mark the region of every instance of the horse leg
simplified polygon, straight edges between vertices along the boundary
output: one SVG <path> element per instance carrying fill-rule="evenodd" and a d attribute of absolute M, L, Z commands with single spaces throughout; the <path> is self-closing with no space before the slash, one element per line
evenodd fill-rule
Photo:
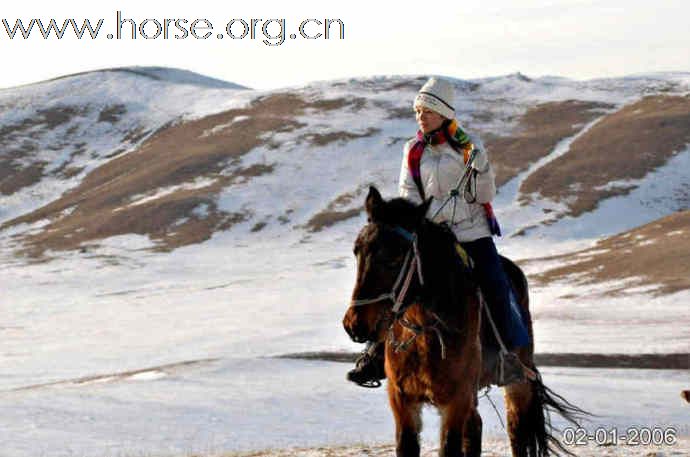
<path fill-rule="evenodd" d="M 465 442 L 465 431 L 471 426 L 470 422 L 475 410 L 471 405 L 469 400 L 466 395 L 456 395 L 455 400 L 441 408 L 441 427 L 440 448 L 439 453 L 440 457 L 467 457 L 463 450 Z"/>
<path fill-rule="evenodd" d="M 531 421 L 538 420 L 535 416 L 534 406 L 534 396 L 530 382 L 520 382 L 507 385 L 504 389 L 508 431 L 512 453 L 512 457 L 540 457 L 546 454 L 538 453 L 540 447 L 536 441 L 534 429 L 537 425 Z"/>
<path fill-rule="evenodd" d="M 482 443 L 481 444 L 482 436 L 482 420 L 479 412 L 475 409 L 467 422 L 465 430 L 465 440 L 464 445 L 465 455 L 468 457 L 478 457 L 481 455 Z"/>
<path fill-rule="evenodd" d="M 389 400 L 394 417 L 396 426 L 396 457 L 419 457 L 420 453 L 419 436 L 419 432 L 421 428 L 421 406 L 419 402 L 412 401 L 396 388 L 392 381 L 388 385 Z"/>

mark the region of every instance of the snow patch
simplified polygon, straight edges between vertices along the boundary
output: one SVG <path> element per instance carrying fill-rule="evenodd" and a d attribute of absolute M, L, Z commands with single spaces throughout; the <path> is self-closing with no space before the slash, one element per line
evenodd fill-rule
<path fill-rule="evenodd" d="M 139 381 L 151 381 L 161 379 L 166 377 L 167 375 L 165 372 L 157 370 L 153 370 L 151 371 L 143 372 L 132 375 L 127 377 L 126 380 Z"/>
<path fill-rule="evenodd" d="M 200 136 L 200 138 L 204 138 L 210 136 L 215 135 L 231 126 L 236 123 L 239 122 L 250 119 L 250 117 L 245 115 L 241 115 L 235 117 L 229 122 L 212 127 L 214 128 L 204 130 L 204 131 Z"/>
<path fill-rule="evenodd" d="M 141 205 L 161 198 L 182 190 L 192 190 L 199 189 L 211 186 L 216 182 L 216 179 L 206 178 L 197 178 L 196 180 L 190 183 L 186 183 L 157 189 L 153 194 L 141 194 L 131 197 L 131 203 L 127 205 L 129 207 Z"/>

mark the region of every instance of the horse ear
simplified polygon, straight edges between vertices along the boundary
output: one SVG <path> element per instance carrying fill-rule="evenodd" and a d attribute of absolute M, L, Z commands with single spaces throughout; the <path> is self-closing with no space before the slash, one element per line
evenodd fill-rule
<path fill-rule="evenodd" d="M 417 220 L 420 225 L 423 222 L 426 217 L 429 208 L 433 199 L 433 197 L 428 197 L 424 202 L 417 206 Z"/>
<path fill-rule="evenodd" d="M 384 202 L 382 197 L 378 190 L 374 186 L 370 186 L 368 195 L 366 196 L 365 206 L 369 221 L 372 221 L 376 219 Z"/>

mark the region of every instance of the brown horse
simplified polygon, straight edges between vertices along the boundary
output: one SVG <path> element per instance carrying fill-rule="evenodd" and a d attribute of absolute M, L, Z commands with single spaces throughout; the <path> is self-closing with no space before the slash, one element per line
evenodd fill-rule
<path fill-rule="evenodd" d="M 480 456 L 482 421 L 477 409 L 479 388 L 496 381 L 482 360 L 482 340 L 487 338 L 487 326 L 483 323 L 479 293 L 470 271 L 459 258 L 455 236 L 447 227 L 429 221 L 425 218 L 430 201 L 418 206 L 399 198 L 385 202 L 377 190 L 371 186 L 365 204 L 369 222 L 358 235 L 354 249 L 358 264 L 356 281 L 350 305 L 343 320 L 344 327 L 354 342 L 385 341 L 385 370 L 388 381 L 389 401 L 396 421 L 396 448 L 398 456 L 418 456 L 420 451 L 418 435 L 421 429 L 420 409 L 424 403 L 434 405 L 441 414 L 440 456 Z M 545 387 L 533 362 L 533 347 L 528 347 L 518 354 L 523 364 L 535 374 L 535 379 L 509 384 L 505 389 L 508 432 L 514 457 L 543 457 L 560 452 L 568 453 L 555 437 L 549 419 L 549 411 L 554 410 L 573 423 L 584 412 Z M 504 258 L 506 271 L 512 282 L 528 320 L 529 335 L 533 341 L 528 305 L 527 283 L 523 273 L 515 264 Z"/>

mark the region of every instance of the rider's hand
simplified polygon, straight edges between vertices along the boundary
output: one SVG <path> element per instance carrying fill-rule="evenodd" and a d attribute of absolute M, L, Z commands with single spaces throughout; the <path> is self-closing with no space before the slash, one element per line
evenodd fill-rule
<path fill-rule="evenodd" d="M 486 173 L 489 169 L 489 163 L 487 155 L 485 151 L 481 149 L 476 149 L 477 153 L 472 164 L 472 168 L 476 170 L 479 173 Z"/>

